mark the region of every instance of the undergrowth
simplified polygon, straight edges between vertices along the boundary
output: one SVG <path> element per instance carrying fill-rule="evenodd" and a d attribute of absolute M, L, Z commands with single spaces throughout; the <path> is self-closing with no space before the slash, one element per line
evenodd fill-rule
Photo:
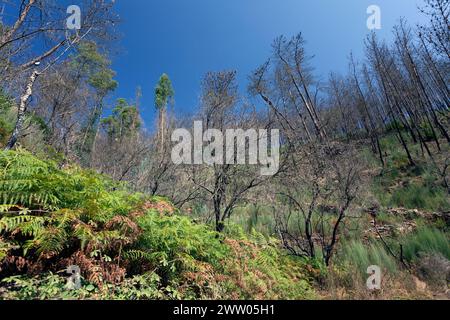
<path fill-rule="evenodd" d="M 248 235 L 242 231 L 219 236 L 210 226 L 195 223 L 188 218 L 181 216 L 167 199 L 129 192 L 126 185 L 120 184 L 104 176 L 73 166 L 60 167 L 55 161 L 38 159 L 26 150 L 0 152 L 0 297 L 6 299 L 228 299 L 301 299 L 314 297 L 309 276 L 303 264 L 279 250 L 277 241 L 255 233 Z M 72 291 L 66 288 L 66 267 L 76 265 L 81 269 L 82 288 Z"/>

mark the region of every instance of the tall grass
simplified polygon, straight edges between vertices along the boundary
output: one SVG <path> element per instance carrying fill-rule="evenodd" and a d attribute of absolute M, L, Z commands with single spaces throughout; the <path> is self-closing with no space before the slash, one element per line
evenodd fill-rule
<path fill-rule="evenodd" d="M 265 235 L 267 237 L 273 236 L 275 233 L 275 225 L 273 209 L 272 208 L 260 205 L 250 205 L 236 209 L 232 216 L 231 221 L 236 224 L 242 227 L 246 232 L 250 234 L 254 230 Z"/>
<path fill-rule="evenodd" d="M 372 187 L 373 192 L 383 206 L 388 207 L 403 207 L 409 209 L 418 209 L 430 211 L 446 211 L 450 210 L 450 203 L 447 191 L 442 185 L 440 178 L 436 174 L 435 169 L 429 165 L 424 164 L 409 168 L 399 168 L 394 166 L 389 168 L 382 176 L 375 177 Z"/>
<path fill-rule="evenodd" d="M 427 227 L 423 227 L 416 232 L 407 236 L 403 240 L 403 254 L 405 258 L 409 261 L 413 261 L 418 258 L 420 254 L 435 253 L 440 253 L 444 257 L 450 261 L 450 244 L 448 236 L 443 232 L 435 228 Z"/>
<path fill-rule="evenodd" d="M 338 263 L 344 265 L 350 266 L 355 268 L 355 272 L 365 279 L 367 276 L 366 271 L 369 266 L 374 265 L 379 266 L 382 270 L 387 271 L 392 274 L 396 274 L 398 271 L 398 265 L 394 257 L 390 255 L 381 244 L 374 244 L 374 243 L 366 245 L 362 242 L 358 240 L 351 240 L 351 241 L 344 243 L 338 254 Z"/>
<path fill-rule="evenodd" d="M 390 202 L 391 206 L 404 207 L 410 209 L 416 208 L 434 211 L 443 211 L 448 210 L 450 206 L 447 193 L 443 189 L 433 188 L 435 187 L 419 184 L 413 184 L 406 187 L 397 189 L 392 195 Z"/>

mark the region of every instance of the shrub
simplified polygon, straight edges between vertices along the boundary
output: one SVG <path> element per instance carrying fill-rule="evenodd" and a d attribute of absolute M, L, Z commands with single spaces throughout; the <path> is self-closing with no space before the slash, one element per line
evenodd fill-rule
<path fill-rule="evenodd" d="M 228 259 L 223 261 L 224 267 L 222 278 L 228 296 L 234 299 L 285 299 L 312 299 L 315 295 L 310 283 L 313 281 L 311 274 L 307 274 L 310 268 L 305 260 L 289 256 L 278 249 L 279 245 L 278 240 L 270 238 L 268 239 L 263 235 L 254 231 L 251 235 L 246 235 L 239 226 L 233 226 L 233 234 L 238 235 L 231 238 L 226 238 L 225 242 L 231 249 L 231 253 Z M 320 270 L 315 269 L 316 273 L 320 273 Z"/>
<path fill-rule="evenodd" d="M 75 167 L 69 167 L 61 171 L 54 162 L 41 160 L 24 151 L 0 152 L 0 228 L 1 249 L 3 260 L 0 266 L 0 274 L 5 276 L 25 273 L 31 275 L 46 271 L 54 271 L 69 264 L 77 264 L 83 267 L 84 273 L 90 280 L 100 286 L 104 281 L 118 281 L 124 277 L 125 269 L 115 262 L 120 261 L 120 248 L 131 244 L 135 239 L 138 227 L 135 222 L 125 216 L 141 199 L 141 195 L 132 195 L 119 185 L 100 175 Z"/>
<path fill-rule="evenodd" d="M 420 277 L 428 283 L 433 287 L 437 289 L 447 289 L 447 284 L 450 279 L 450 261 L 439 253 L 427 253 L 425 254 L 421 254 L 417 261 L 417 271 Z"/>
<path fill-rule="evenodd" d="M 156 299 L 171 298 L 170 291 L 166 292 L 159 290 L 159 277 L 155 274 L 146 274 L 129 278 L 119 285 L 110 284 L 100 289 L 85 281 L 82 281 L 82 288 L 75 290 L 67 290 L 67 280 L 62 276 L 51 273 L 47 273 L 33 277 L 29 277 L 21 275 L 3 279 L 4 293 L 0 286 L 0 298 L 11 300 L 45 300 L 49 299 L 68 300 L 91 299 L 122 300 L 133 300 Z"/>
<path fill-rule="evenodd" d="M 208 263 L 215 267 L 220 266 L 220 261 L 226 257 L 227 252 L 227 248 L 220 243 L 216 233 L 206 225 L 197 225 L 192 223 L 187 217 L 176 216 L 162 216 L 153 211 L 149 211 L 137 218 L 137 223 L 142 231 L 133 249 L 125 253 L 125 257 L 133 261 L 145 261 L 149 263 L 158 270 L 166 283 L 168 283 L 181 275 L 185 271 L 197 271 L 203 262 Z"/>
<path fill-rule="evenodd" d="M 13 105 L 11 100 L 4 94 L 0 90 L 0 146 L 5 145 L 9 137 L 12 132 L 14 124 L 14 119 L 15 115 L 13 111 Z"/>
<path fill-rule="evenodd" d="M 312 290 L 308 278 L 303 272 L 304 265 L 287 256 L 279 250 L 276 242 L 256 232 L 249 239 L 242 230 L 234 234 L 219 235 L 208 225 L 194 223 L 188 218 L 177 215 L 178 211 L 165 199 L 160 197 L 151 197 L 129 192 L 126 187 L 96 173 L 73 166 L 67 166 L 62 170 L 54 161 L 38 159 L 28 152 L 21 150 L 0 152 L 0 275 L 4 279 L 0 284 L 0 298 L 41 299 L 65 298 L 130 299 L 256 298 L 260 299 L 281 298 L 306 298 L 312 296 Z M 65 292 L 64 278 L 55 274 L 69 265 L 80 266 L 83 278 L 83 288 L 75 292 Z"/>
<path fill-rule="evenodd" d="M 420 126 L 424 140 L 428 142 L 434 140 L 435 138 L 439 138 L 437 132 L 433 130 L 433 129 L 428 122 L 425 122 L 420 125 Z"/>

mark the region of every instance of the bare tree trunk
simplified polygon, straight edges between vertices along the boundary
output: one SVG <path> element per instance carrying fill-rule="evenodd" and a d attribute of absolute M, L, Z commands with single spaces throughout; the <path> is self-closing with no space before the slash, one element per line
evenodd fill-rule
<path fill-rule="evenodd" d="M 18 111 L 18 115 L 15 127 L 11 136 L 4 150 L 11 150 L 16 143 L 21 133 L 21 132 L 25 118 L 26 111 L 27 107 L 27 103 L 33 92 L 33 87 L 36 80 L 39 75 L 38 71 L 33 71 L 29 79 L 26 89 L 24 93 L 21 97 Z"/>
<path fill-rule="evenodd" d="M 354 79 L 356 87 L 364 108 L 364 111 L 367 115 L 370 126 L 369 134 L 370 136 L 373 149 L 373 152 L 376 153 L 378 152 L 379 158 L 383 168 L 386 166 L 384 161 L 380 143 L 377 131 L 377 128 L 369 110 L 366 99 L 360 85 L 356 70 L 356 66 L 353 59 L 353 56 L 351 56 L 351 62 L 353 74 Z M 364 113 L 362 116 L 363 121 L 366 127 L 366 122 L 364 119 Z"/>
<path fill-rule="evenodd" d="M 291 64 L 286 60 L 283 56 L 279 47 L 277 53 L 278 56 L 285 66 L 292 83 L 300 97 L 306 108 L 317 133 L 318 137 L 322 140 L 326 139 L 326 135 L 322 126 L 315 107 L 310 94 L 302 72 L 300 67 L 298 63 L 296 65 L 296 70 L 300 79 L 301 85 L 305 91 L 303 93 L 300 87 L 292 72 Z"/>
<path fill-rule="evenodd" d="M 407 155 L 409 162 L 410 166 L 415 166 L 415 163 L 411 155 L 406 142 L 401 132 L 401 128 L 399 126 L 397 118 L 396 119 L 396 114 L 391 104 L 391 102 L 385 83 L 385 81 L 382 75 L 380 75 L 381 82 L 385 96 L 386 101 L 393 120 L 394 126 L 398 134 L 398 136 L 403 147 Z"/>
<path fill-rule="evenodd" d="M 449 144 L 450 142 L 450 137 L 444 126 L 442 125 L 433 108 L 433 105 L 420 75 L 415 62 L 408 46 L 408 39 L 406 38 L 406 34 L 404 29 L 402 29 L 403 35 L 403 39 L 398 33 L 398 39 L 402 41 L 404 51 L 410 65 L 410 70 L 407 70 L 411 73 L 411 77 L 416 80 L 416 84 L 419 88 L 418 93 L 423 95 L 424 104 L 428 106 L 431 114 L 436 125 L 446 139 Z M 440 149 L 438 139 L 435 134 L 432 126 L 431 126 L 439 151 Z M 424 112 L 427 113 L 427 111 Z"/>
<path fill-rule="evenodd" d="M 166 109 L 164 108 L 162 108 L 161 113 L 161 153 L 163 154 L 165 150 L 164 149 L 165 130 L 166 125 L 165 122 L 166 113 L 165 115 Z"/>

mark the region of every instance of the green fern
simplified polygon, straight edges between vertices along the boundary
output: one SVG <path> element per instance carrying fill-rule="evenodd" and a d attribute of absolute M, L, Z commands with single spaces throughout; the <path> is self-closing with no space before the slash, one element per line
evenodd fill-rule
<path fill-rule="evenodd" d="M 125 258 L 132 261 L 139 261 L 144 260 L 151 261 L 154 259 L 154 255 L 153 255 L 149 252 L 148 252 L 141 250 L 130 250 L 124 253 L 124 258 Z"/>
<path fill-rule="evenodd" d="M 25 237 L 22 241 L 22 247 L 25 255 L 31 256 L 35 254 L 39 257 L 43 254 L 59 254 L 74 241 L 80 241 L 80 250 L 107 250 L 117 244 L 131 242 L 121 225 L 114 226 L 105 231 L 105 224 L 118 214 L 127 214 L 141 199 L 140 195 L 130 196 L 122 186 L 105 177 L 91 171 L 83 170 L 75 166 L 60 170 L 55 162 L 38 159 L 28 152 L 20 149 L 16 151 L 0 152 L 0 234 L 13 239 L 19 234 Z"/>

